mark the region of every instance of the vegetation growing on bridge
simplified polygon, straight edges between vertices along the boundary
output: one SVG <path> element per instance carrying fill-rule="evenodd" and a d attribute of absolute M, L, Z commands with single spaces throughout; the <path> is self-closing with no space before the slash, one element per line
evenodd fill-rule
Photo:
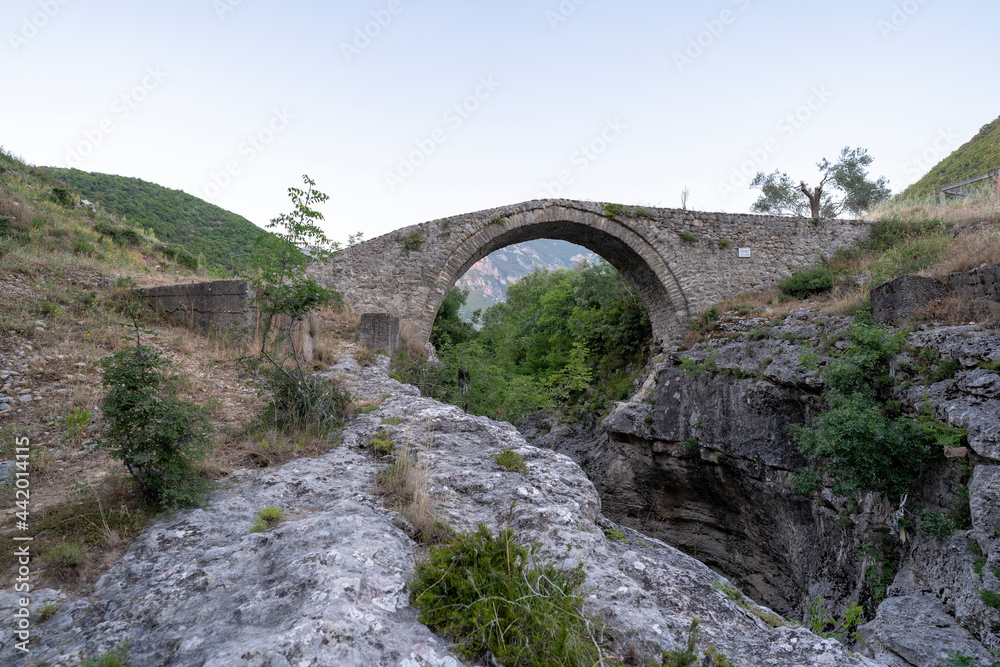
<path fill-rule="evenodd" d="M 603 412 L 607 403 L 630 395 L 634 378 L 644 367 L 652 332 L 648 315 L 638 296 L 615 269 L 603 261 L 595 265 L 584 265 L 577 270 L 537 271 L 509 287 L 507 301 L 489 308 L 482 316 L 482 329 L 477 332 L 471 323 L 461 321 L 457 313 L 468 293 L 453 288 L 438 314 L 431 337 L 442 363 L 433 367 L 401 350 L 394 359 L 394 370 L 403 381 L 418 385 L 425 394 L 462 406 L 471 412 L 517 423 L 529 412 L 559 408 L 569 416 Z"/>

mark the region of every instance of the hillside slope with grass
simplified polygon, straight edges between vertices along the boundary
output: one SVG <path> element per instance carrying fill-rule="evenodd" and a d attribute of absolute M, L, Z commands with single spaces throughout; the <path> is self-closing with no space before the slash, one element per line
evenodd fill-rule
<path fill-rule="evenodd" d="M 976 135 L 936 165 L 918 181 L 901 192 L 901 198 L 918 198 L 928 196 L 938 188 L 969 178 L 976 177 L 1000 168 L 1000 117 L 982 127 Z"/>
<path fill-rule="evenodd" d="M 232 270 L 232 259 L 246 252 L 261 229 L 246 219 L 186 193 L 134 178 L 51 167 L 46 169 L 90 201 L 99 203 L 102 208 L 134 226 L 151 231 L 159 239 L 169 244 L 178 244 L 195 257 L 202 256 L 208 265 L 219 269 Z"/>
<path fill-rule="evenodd" d="M 28 532 L 15 532 L 18 511 L 12 485 L 0 483 L 0 575 L 13 582 L 13 535 L 33 536 L 32 585 L 38 588 L 55 587 L 71 598 L 95 582 L 124 551 L 159 511 L 138 493 L 125 466 L 97 444 L 109 427 L 104 408 L 103 361 L 113 354 L 135 350 L 138 341 L 168 363 L 164 368 L 177 398 L 203 409 L 211 425 L 211 453 L 197 464 L 198 476 L 212 481 L 240 468 L 262 468 L 329 450 L 333 443 L 327 435 L 308 432 L 287 433 L 260 426 L 263 406 L 260 388 L 248 379 L 240 362 L 257 343 L 229 335 L 203 336 L 164 318 L 136 302 L 133 289 L 206 279 L 206 272 L 195 259 L 128 224 L 101 207 L 95 211 L 77 204 L 80 194 L 47 172 L 0 150 L 0 462 L 15 462 L 17 438 L 26 438 L 30 445 L 27 466 L 31 476 Z M 326 346 L 350 335 L 354 321 L 333 311 L 321 312 L 325 335 L 311 368 L 320 369 L 336 352 Z M 0 464 L 0 479 L 16 468 Z M 0 647 L 0 665 L 6 657 Z"/>

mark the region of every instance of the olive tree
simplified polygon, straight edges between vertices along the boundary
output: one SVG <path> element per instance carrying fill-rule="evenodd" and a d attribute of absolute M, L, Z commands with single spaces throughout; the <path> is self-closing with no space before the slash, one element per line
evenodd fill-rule
<path fill-rule="evenodd" d="M 784 172 L 777 170 L 770 174 L 758 172 L 749 187 L 761 189 L 761 194 L 751 209 L 758 213 L 803 216 L 808 212 L 812 218 L 835 217 L 845 212 L 858 217 L 878 203 L 888 199 L 891 195 L 887 180 L 883 175 L 874 181 L 869 178 L 867 169 L 873 160 L 866 149 L 845 147 L 835 163 L 824 158 L 816 164 L 820 172 L 820 180 L 816 186 L 810 187 L 802 180 L 797 184 Z"/>

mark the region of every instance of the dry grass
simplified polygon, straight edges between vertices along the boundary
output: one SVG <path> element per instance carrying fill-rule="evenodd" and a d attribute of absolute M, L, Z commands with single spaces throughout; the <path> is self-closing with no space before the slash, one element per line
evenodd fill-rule
<path fill-rule="evenodd" d="M 914 222 L 936 220 L 956 228 L 961 228 L 986 224 L 995 224 L 1000 222 L 1000 194 L 990 191 L 986 191 L 961 199 L 951 198 L 946 206 L 941 206 L 926 200 L 904 200 L 892 199 L 879 205 L 865 216 L 867 220 L 884 220 L 891 219 Z"/>
<path fill-rule="evenodd" d="M 915 311 L 915 318 L 920 321 L 941 323 L 947 325 L 958 325 L 987 322 L 994 324 L 1000 321 L 1000 304 L 982 299 L 974 299 L 960 294 L 952 294 L 945 297 L 931 301 Z"/>
<path fill-rule="evenodd" d="M 397 352 L 401 351 L 407 358 L 414 359 L 427 359 L 429 352 L 425 345 L 419 342 L 415 328 L 408 322 L 402 322 L 400 326 L 400 334 L 399 345 Z"/>
<path fill-rule="evenodd" d="M 943 279 L 950 273 L 972 270 L 984 266 L 1000 265 L 1000 223 L 995 222 L 958 235 L 951 241 L 946 251 L 935 264 L 920 274 Z"/>
<path fill-rule="evenodd" d="M 287 433 L 279 429 L 266 429 L 251 428 L 236 436 L 215 454 L 211 462 L 218 466 L 219 473 L 226 473 L 241 468 L 262 468 L 279 465 L 298 458 L 322 456 L 336 446 L 336 441 L 324 434 L 306 430 Z"/>
<path fill-rule="evenodd" d="M 375 479 L 377 491 L 384 497 L 386 505 L 398 512 L 403 521 L 401 527 L 415 539 L 424 543 L 437 543 L 451 536 L 451 531 L 437 515 L 429 490 L 429 473 L 425 464 L 420 462 L 415 451 L 409 447 L 403 447 L 397 453 L 393 462 L 377 474 Z"/>

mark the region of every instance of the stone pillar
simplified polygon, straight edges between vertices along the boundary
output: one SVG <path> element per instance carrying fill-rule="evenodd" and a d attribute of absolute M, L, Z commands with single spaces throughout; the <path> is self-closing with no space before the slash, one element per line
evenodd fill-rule
<path fill-rule="evenodd" d="M 390 356 L 399 345 L 399 337 L 400 319 L 388 313 L 366 313 L 361 315 L 360 330 L 360 343 L 374 351 L 381 351 Z"/>
<path fill-rule="evenodd" d="M 292 342 L 297 352 L 305 362 L 312 362 L 315 350 L 318 342 L 319 326 L 319 320 L 318 316 L 315 312 L 311 312 L 303 318 L 295 322 L 293 329 L 293 338 Z"/>

